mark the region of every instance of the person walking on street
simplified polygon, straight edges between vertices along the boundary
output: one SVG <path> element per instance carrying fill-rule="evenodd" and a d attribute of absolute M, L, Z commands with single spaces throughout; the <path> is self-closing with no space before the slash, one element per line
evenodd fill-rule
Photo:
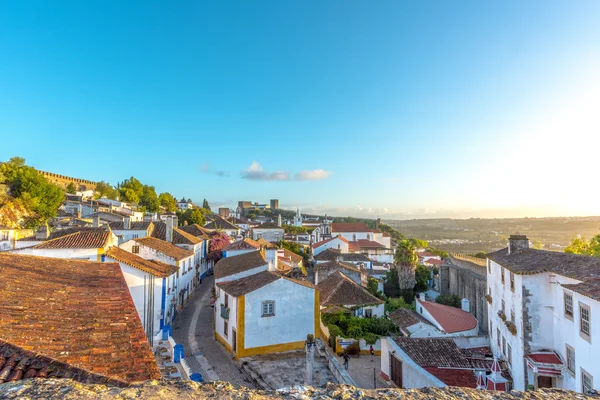
<path fill-rule="evenodd" d="M 371 362 L 374 362 L 374 349 L 372 345 L 371 344 L 370 349 Z"/>
<path fill-rule="evenodd" d="M 346 370 L 348 370 L 349 356 L 345 351 L 343 355 L 344 362 L 344 366 Z"/>

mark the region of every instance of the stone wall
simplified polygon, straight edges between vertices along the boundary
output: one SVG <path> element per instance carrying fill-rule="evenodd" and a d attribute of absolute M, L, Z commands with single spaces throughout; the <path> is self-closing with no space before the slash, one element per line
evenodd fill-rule
<path fill-rule="evenodd" d="M 440 268 L 440 290 L 441 294 L 454 294 L 462 298 L 467 298 L 470 302 L 471 313 L 478 319 L 480 331 L 485 334 L 488 334 L 488 306 L 485 296 L 487 293 L 487 282 L 486 267 L 481 265 L 470 257 L 451 254 L 449 259 L 446 259 Z"/>
<path fill-rule="evenodd" d="M 78 191 L 95 190 L 96 186 L 96 182 L 91 181 L 72 177 L 62 175 L 38 170 L 42 175 L 52 183 L 59 186 L 64 187 L 68 186 L 72 181 L 75 185 Z"/>

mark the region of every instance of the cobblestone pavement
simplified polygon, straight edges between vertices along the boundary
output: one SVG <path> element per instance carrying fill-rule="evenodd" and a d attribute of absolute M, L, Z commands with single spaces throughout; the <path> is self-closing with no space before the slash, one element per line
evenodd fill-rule
<path fill-rule="evenodd" d="M 201 373 L 205 381 L 212 380 L 220 380 L 229 382 L 235 385 L 241 385 L 253 388 L 256 387 L 239 368 L 231 356 L 214 338 L 213 322 L 214 318 L 214 309 L 209 303 L 214 280 L 212 276 L 206 278 L 177 317 L 173 329 L 173 337 L 176 342 L 184 345 L 186 361 L 193 372 Z"/>
<path fill-rule="evenodd" d="M 380 378 L 380 356 L 374 356 L 372 363 L 370 355 L 361 355 L 359 358 L 351 357 L 349 361 L 349 367 L 348 372 L 355 382 L 358 387 L 365 389 L 374 389 L 374 373 L 373 369 L 375 368 L 375 374 L 376 388 L 386 388 L 388 387 L 384 381 Z M 338 356 L 339 361 L 343 366 L 343 357 Z"/>

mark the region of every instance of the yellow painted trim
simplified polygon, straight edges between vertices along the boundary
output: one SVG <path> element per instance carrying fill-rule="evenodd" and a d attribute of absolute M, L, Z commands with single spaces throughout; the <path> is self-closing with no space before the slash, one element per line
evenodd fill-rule
<path fill-rule="evenodd" d="M 238 345 L 238 351 L 236 355 L 236 358 L 267 354 L 290 351 L 304 349 L 305 345 L 305 341 L 299 341 L 297 342 L 292 342 L 280 344 L 258 347 L 245 349 L 241 350 Z"/>
<path fill-rule="evenodd" d="M 314 292 L 314 334 L 315 338 L 319 338 L 321 336 L 320 333 L 320 294 L 319 290 L 315 289 Z"/>
<path fill-rule="evenodd" d="M 232 353 L 232 348 L 230 344 L 222 337 L 216 331 L 215 333 L 215 338 L 218 342 L 222 344 L 228 352 Z"/>
<path fill-rule="evenodd" d="M 105 249 L 103 248 L 98 248 L 97 251 L 97 261 L 100 262 L 102 261 L 102 256 L 105 252 Z"/>
<path fill-rule="evenodd" d="M 237 298 L 237 317 L 236 336 L 237 334 L 236 343 L 236 358 L 239 358 L 239 355 L 244 352 L 245 342 L 245 296 L 243 295 Z"/>

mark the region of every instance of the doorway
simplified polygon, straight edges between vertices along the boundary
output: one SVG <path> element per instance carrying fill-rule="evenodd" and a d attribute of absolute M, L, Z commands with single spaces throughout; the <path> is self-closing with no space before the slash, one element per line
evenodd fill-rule
<path fill-rule="evenodd" d="M 236 330 L 232 328 L 232 350 L 235 355 L 237 348 L 237 334 Z"/>
<path fill-rule="evenodd" d="M 397 358 L 392 355 L 390 355 L 391 375 L 391 379 L 394 384 L 399 388 L 403 388 L 402 375 L 402 362 Z"/>
<path fill-rule="evenodd" d="M 552 388 L 553 386 L 553 378 L 549 376 L 538 376 L 538 388 Z"/>

